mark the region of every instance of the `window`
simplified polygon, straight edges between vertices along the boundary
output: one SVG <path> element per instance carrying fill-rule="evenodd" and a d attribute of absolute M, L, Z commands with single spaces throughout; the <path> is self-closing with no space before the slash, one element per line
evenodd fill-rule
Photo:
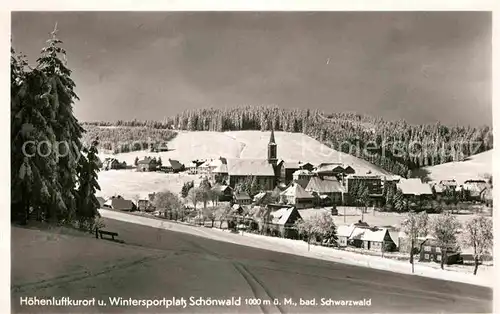
<path fill-rule="evenodd" d="M 429 252 L 431 251 L 431 247 L 429 246 L 424 246 L 424 251 Z"/>
<path fill-rule="evenodd" d="M 441 253 L 441 249 L 438 247 L 436 247 L 436 253 Z"/>
<path fill-rule="evenodd" d="M 441 255 L 437 255 L 436 257 L 437 261 L 441 261 Z"/>
<path fill-rule="evenodd" d="M 424 259 L 429 259 L 429 254 L 424 254 Z"/>

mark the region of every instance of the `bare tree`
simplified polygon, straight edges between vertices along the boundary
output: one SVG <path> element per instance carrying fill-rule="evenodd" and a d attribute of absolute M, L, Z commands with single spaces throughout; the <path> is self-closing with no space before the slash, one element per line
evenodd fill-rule
<path fill-rule="evenodd" d="M 195 187 L 194 187 L 190 189 L 188 193 L 187 199 L 192 202 L 193 205 L 195 210 L 197 205 L 200 201 L 201 197 L 199 189 Z"/>
<path fill-rule="evenodd" d="M 461 226 L 457 218 L 448 212 L 439 215 L 435 217 L 432 221 L 431 226 L 431 230 L 432 234 L 436 239 L 441 249 L 441 269 L 444 269 L 444 263 L 447 256 L 447 251 L 449 247 L 456 244 L 457 240 L 456 236 Z"/>
<path fill-rule="evenodd" d="M 406 233 L 410 240 L 410 262 L 412 265 L 412 274 L 414 271 L 414 257 L 415 243 L 418 237 L 423 237 L 427 236 L 429 227 L 428 220 L 428 216 L 426 212 L 422 212 L 418 214 L 414 212 L 409 212 L 406 217 L 401 224 L 402 230 Z"/>
<path fill-rule="evenodd" d="M 330 214 L 325 212 L 325 213 L 318 214 L 308 217 L 305 219 L 300 219 L 296 221 L 295 226 L 298 230 L 300 234 L 304 234 L 307 236 L 308 250 L 309 252 L 310 248 L 310 242 L 312 237 L 320 236 L 322 238 L 328 237 L 336 239 L 336 228 L 333 219 Z"/>
<path fill-rule="evenodd" d="M 230 213 L 231 209 L 231 207 L 227 204 L 223 204 L 225 205 L 219 206 L 215 209 L 215 219 L 218 219 L 220 222 L 219 228 L 222 229 L 222 225 L 223 221 L 227 219 L 227 215 Z"/>
<path fill-rule="evenodd" d="M 181 209 L 182 205 L 180 200 L 178 196 L 175 194 L 169 191 L 165 191 L 157 193 L 156 193 L 153 201 L 153 205 L 161 212 L 163 212 L 164 216 L 166 217 L 167 212 L 177 212 Z"/>
<path fill-rule="evenodd" d="M 492 220 L 486 217 L 482 216 L 478 216 L 465 223 L 464 232 L 462 236 L 462 240 L 465 245 L 473 248 L 474 252 L 474 275 L 476 275 L 480 261 L 492 250 L 493 246 L 493 227 Z"/>

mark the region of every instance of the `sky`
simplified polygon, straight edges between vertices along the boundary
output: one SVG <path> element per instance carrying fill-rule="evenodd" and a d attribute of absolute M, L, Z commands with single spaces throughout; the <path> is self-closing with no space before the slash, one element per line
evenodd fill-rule
<path fill-rule="evenodd" d="M 12 43 L 16 51 L 26 54 L 33 65 L 57 21 L 58 37 L 62 40 L 80 101 L 75 104 L 74 111 L 79 120 L 159 120 L 187 109 L 211 107 L 230 107 L 242 105 L 274 105 L 284 108 L 315 108 L 328 112 L 355 112 L 391 119 L 404 119 L 411 123 L 434 123 L 438 121 L 447 124 L 474 125 L 492 125 L 491 74 L 492 44 L 491 13 L 485 12 L 12 12 Z"/>

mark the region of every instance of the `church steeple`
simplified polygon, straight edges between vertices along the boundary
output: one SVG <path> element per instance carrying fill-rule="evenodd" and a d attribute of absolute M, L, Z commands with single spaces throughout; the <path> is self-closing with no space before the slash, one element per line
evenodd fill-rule
<path fill-rule="evenodd" d="M 268 162 L 273 165 L 276 166 L 277 162 L 277 145 L 275 141 L 274 130 L 275 129 L 271 129 L 271 133 L 269 142 L 268 147 Z"/>

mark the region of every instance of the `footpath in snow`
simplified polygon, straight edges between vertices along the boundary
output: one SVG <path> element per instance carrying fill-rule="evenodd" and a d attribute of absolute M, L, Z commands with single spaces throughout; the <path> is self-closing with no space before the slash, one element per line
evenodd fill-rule
<path fill-rule="evenodd" d="M 123 213 L 102 209 L 98 210 L 103 217 L 178 232 L 182 232 L 215 240 L 291 254 L 330 261 L 382 270 L 390 271 L 405 274 L 412 274 L 411 269 L 411 264 L 407 261 L 401 261 L 375 256 L 366 255 L 319 246 L 311 245 L 309 252 L 307 242 L 259 235 L 248 233 L 243 233 L 237 234 L 214 228 L 199 227 L 166 220 L 162 220 Z M 484 268 L 484 266 L 480 266 L 476 277 L 471 273 L 467 273 L 450 270 L 435 268 L 416 262 L 414 275 L 489 287 L 493 287 L 494 283 L 494 278 L 493 267 Z"/>

